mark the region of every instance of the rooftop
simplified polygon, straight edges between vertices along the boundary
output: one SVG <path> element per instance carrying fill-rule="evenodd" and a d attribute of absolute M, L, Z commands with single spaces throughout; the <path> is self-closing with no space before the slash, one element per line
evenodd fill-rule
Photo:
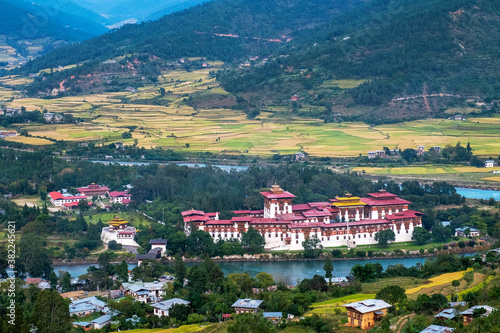
<path fill-rule="evenodd" d="M 445 309 L 433 317 L 437 318 L 441 318 L 452 319 L 458 315 L 458 311 L 452 308 L 450 309 Z"/>
<path fill-rule="evenodd" d="M 359 312 L 364 314 L 365 313 L 373 312 L 385 309 L 391 307 L 391 305 L 382 300 L 376 299 L 369 299 L 361 301 L 342 305 L 343 307 L 347 307 L 352 308 Z"/>
<path fill-rule="evenodd" d="M 149 244 L 167 244 L 167 239 L 151 239 L 149 242 Z"/>
<path fill-rule="evenodd" d="M 449 333 L 453 331 L 455 329 L 453 328 L 446 327 L 444 326 L 435 325 L 431 325 L 429 326 L 420 332 L 421 333 Z"/>
<path fill-rule="evenodd" d="M 261 304 L 262 302 L 263 304 L 263 300 L 242 299 L 238 299 L 232 306 L 232 307 L 239 308 L 258 309 Z"/>
<path fill-rule="evenodd" d="M 263 317 L 266 318 L 282 318 L 282 312 L 263 312 Z"/>
<path fill-rule="evenodd" d="M 475 309 L 478 309 L 483 308 L 487 311 L 481 317 L 488 316 L 496 309 L 490 306 L 486 305 L 476 305 L 460 313 L 460 314 L 465 315 L 472 315 Z"/>
<path fill-rule="evenodd" d="M 190 302 L 178 298 L 175 298 L 171 299 L 153 304 L 152 306 L 161 310 L 169 310 L 173 305 L 180 304 L 186 305 L 190 304 Z"/>

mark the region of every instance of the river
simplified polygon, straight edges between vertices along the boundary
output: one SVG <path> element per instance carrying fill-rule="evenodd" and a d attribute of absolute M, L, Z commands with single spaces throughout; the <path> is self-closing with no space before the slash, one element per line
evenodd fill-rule
<path fill-rule="evenodd" d="M 306 278 L 312 278 L 315 274 L 324 275 L 323 268 L 325 261 L 244 261 L 240 262 L 230 261 L 216 262 L 221 268 L 225 275 L 233 273 L 242 273 L 247 272 L 250 276 L 255 277 L 258 273 L 263 272 L 269 273 L 274 277 L 275 281 L 281 281 L 287 284 L 296 285 L 297 281 Z M 385 269 L 390 265 L 403 264 L 407 267 L 411 267 L 419 263 L 424 263 L 426 257 L 420 258 L 377 259 L 333 261 L 334 273 L 335 277 L 343 277 L 348 276 L 353 265 L 379 262 Z M 66 265 L 64 266 L 54 266 L 54 272 L 65 271 L 70 273 L 73 278 L 81 275 L 87 273 L 87 268 L 91 265 Z M 130 270 L 137 266 L 136 264 L 129 264 Z M 196 264 L 188 263 L 188 268 Z"/>
<path fill-rule="evenodd" d="M 93 160 L 92 163 L 101 163 L 106 165 L 113 164 L 117 164 L 127 166 L 135 166 L 150 165 L 154 163 L 161 165 L 175 165 L 193 167 L 206 167 L 208 164 L 198 163 L 177 163 L 155 162 L 129 162 L 111 161 Z M 216 164 L 211 166 L 217 167 L 225 171 L 229 171 L 233 169 L 237 171 L 244 171 L 248 169 L 248 166 L 240 166 L 222 165 L 218 165 Z"/>
<path fill-rule="evenodd" d="M 500 201 L 500 191 L 490 190 L 475 189 L 465 188 L 456 187 L 457 193 L 467 198 L 474 199 L 483 199 L 487 200 L 493 197 L 496 201 Z"/>

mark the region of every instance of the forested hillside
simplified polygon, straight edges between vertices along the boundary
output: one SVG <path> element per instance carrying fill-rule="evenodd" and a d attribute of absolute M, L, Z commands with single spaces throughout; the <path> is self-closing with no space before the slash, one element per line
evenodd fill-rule
<path fill-rule="evenodd" d="M 234 93 L 252 93 L 273 96 L 275 100 L 290 98 L 291 93 L 298 93 L 306 99 L 317 94 L 326 80 L 345 79 L 367 80 L 363 84 L 349 91 L 350 98 L 343 102 L 377 107 L 386 106 L 394 97 L 423 94 L 447 94 L 467 97 L 500 98 L 500 43 L 500 3 L 482 0 L 376 0 L 347 13 L 335 21 L 302 38 L 292 47 L 280 49 L 270 63 L 249 69 L 229 71 L 218 76 L 224 87 Z M 437 111 L 432 106 L 423 111 Z M 382 116 L 375 113 L 366 117 Z M 325 97 L 325 93 L 320 91 L 320 97 Z M 330 101 L 339 97 L 334 95 Z"/>
<path fill-rule="evenodd" d="M 250 54 L 265 54 L 283 44 L 299 30 L 313 28 L 334 18 L 356 5 L 362 3 L 362 0 L 307 0 L 303 1 L 293 0 L 285 2 L 274 0 L 245 1 L 241 0 L 216 0 L 165 16 L 157 21 L 133 25 L 127 25 L 118 30 L 81 43 L 56 50 L 43 57 L 32 60 L 22 68 L 21 72 L 34 72 L 57 65 L 68 65 L 93 59 L 104 60 L 129 53 L 146 53 L 165 59 L 172 59 L 181 57 L 200 56 L 227 61 L 237 59 Z"/>
<path fill-rule="evenodd" d="M 65 7 L 59 6 L 51 7 L 49 2 L 42 5 L 26 1 L 10 0 L 0 0 L 0 6 L 2 14 L 0 22 L 0 36 L 7 44 L 15 49 L 20 55 L 25 56 L 41 54 L 45 53 L 58 46 L 91 38 L 100 34 L 105 33 L 108 29 L 104 26 L 94 21 L 95 16 L 90 14 L 82 8 L 74 14 L 70 13 L 71 8 L 75 9 L 78 7 Z"/>

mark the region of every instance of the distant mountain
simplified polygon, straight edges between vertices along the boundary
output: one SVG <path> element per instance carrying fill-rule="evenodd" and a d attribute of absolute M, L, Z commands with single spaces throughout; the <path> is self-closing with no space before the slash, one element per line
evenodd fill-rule
<path fill-rule="evenodd" d="M 345 108 L 354 105 L 368 106 L 371 112 L 361 114 L 357 119 L 383 122 L 387 119 L 402 120 L 436 115 L 451 104 L 453 97 L 500 99 L 500 2 L 484 0 L 371 0 L 323 26 L 277 51 L 268 64 L 220 73 L 219 78 L 227 91 L 244 96 L 264 96 L 269 103 L 286 100 L 293 94 L 301 95 L 301 103 L 315 103 L 334 107 L 341 104 Z M 362 84 L 343 95 L 337 87 L 328 88 L 326 82 L 341 79 L 367 80 Z M 406 96 L 415 97 L 415 102 L 404 100 Z M 430 97 L 423 100 L 420 95 Z"/>
<path fill-rule="evenodd" d="M 94 11 L 88 9 L 76 3 L 78 0 L 71 1 L 69 0 L 62 1 L 48 0 L 30 0 L 29 2 L 52 8 L 59 11 L 84 19 L 88 21 L 98 23 L 100 27 L 97 32 L 102 33 L 102 27 L 111 24 L 110 20 Z"/>
<path fill-rule="evenodd" d="M 211 0 L 151 0 L 149 1 L 139 0 L 73 0 L 81 6 L 100 14 L 106 17 L 110 25 L 119 25 L 125 22 L 138 22 L 151 20 L 155 20 L 163 16 Z"/>
<path fill-rule="evenodd" d="M 0 0 L 0 7 L 2 10 L 2 17 L 0 20 L 0 35 L 3 41 L 16 50 L 20 56 L 30 57 L 45 53 L 56 47 L 63 45 L 88 39 L 108 31 L 106 27 L 96 22 L 91 18 L 84 16 L 93 16 L 88 13 L 80 16 L 66 12 L 66 8 L 52 7 L 47 5 L 30 2 L 15 0 Z M 51 1 L 43 1 L 48 3 Z"/>
<path fill-rule="evenodd" d="M 56 50 L 45 56 L 33 60 L 20 70 L 26 72 L 33 72 L 56 65 L 67 65 L 90 60 L 104 60 L 125 54 L 150 54 L 163 59 L 173 59 L 183 57 L 200 56 L 228 61 L 234 60 L 249 54 L 264 54 L 290 40 L 300 31 L 310 29 L 329 21 L 355 6 L 361 4 L 365 0 L 291 0 L 284 2 L 280 0 L 257 0 L 253 1 L 233 0 L 216 0 L 162 17 L 157 21 L 133 25 L 127 25 L 115 31 L 78 44 Z"/>

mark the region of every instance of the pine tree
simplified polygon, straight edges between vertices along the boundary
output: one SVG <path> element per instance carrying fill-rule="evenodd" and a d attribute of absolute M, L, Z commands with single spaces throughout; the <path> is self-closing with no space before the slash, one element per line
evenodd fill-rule
<path fill-rule="evenodd" d="M 330 256 L 328 256 L 325 264 L 323 268 L 325 271 L 325 277 L 329 279 L 329 285 L 331 285 L 331 279 L 333 276 L 332 272 L 333 270 L 333 264 L 332 264 Z"/>

